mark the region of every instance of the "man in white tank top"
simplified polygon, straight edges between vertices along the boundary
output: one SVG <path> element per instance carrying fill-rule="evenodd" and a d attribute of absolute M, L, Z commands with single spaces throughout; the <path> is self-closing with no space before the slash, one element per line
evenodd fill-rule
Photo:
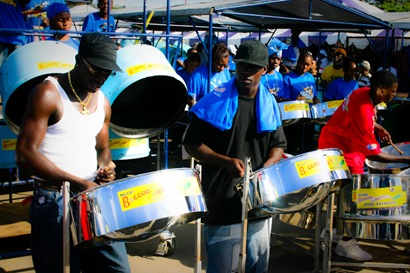
<path fill-rule="evenodd" d="M 102 183 L 107 183 L 115 180 L 115 165 L 112 161 L 108 133 L 111 110 L 109 101 L 99 89 L 113 71 L 121 71 L 116 62 L 116 46 L 110 38 L 100 33 L 85 34 L 81 39 L 74 69 L 66 73 L 47 78 L 32 90 L 21 126 L 16 149 L 16 161 L 19 167 L 33 174 L 35 178 L 35 184 L 33 200 L 31 207 L 32 243 L 32 257 L 36 273 L 43 272 L 57 273 L 63 270 L 62 212 L 63 208 L 61 186 L 64 181 L 70 182 L 70 188 L 75 193 L 91 189 Z M 115 242 L 104 246 L 84 249 L 71 248 L 71 272 L 131 272 L 124 243 Z"/>

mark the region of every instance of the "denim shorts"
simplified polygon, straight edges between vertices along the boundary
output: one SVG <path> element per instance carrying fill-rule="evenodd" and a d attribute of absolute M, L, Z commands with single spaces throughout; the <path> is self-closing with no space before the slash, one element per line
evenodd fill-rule
<path fill-rule="evenodd" d="M 32 257 L 34 266 L 37 273 L 57 273 L 62 272 L 63 266 L 63 197 L 62 193 L 56 190 L 51 190 L 35 187 L 30 211 L 30 215 L 32 230 L 31 234 L 32 246 Z M 70 241 L 70 272 L 75 273 L 84 272 L 82 273 L 105 272 L 116 272 L 129 273 L 130 269 L 125 244 L 121 242 L 111 243 L 103 246 L 83 249 L 75 248 Z"/>
<path fill-rule="evenodd" d="M 239 256 L 241 247 L 242 229 L 242 224 L 222 225 L 212 225 L 204 224 L 204 236 L 208 258 L 207 263 L 207 273 L 225 273 L 238 272 Z M 248 221 L 247 234 L 246 273 L 259 273 L 268 272 L 269 256 L 270 252 L 271 218 L 262 220 Z"/>

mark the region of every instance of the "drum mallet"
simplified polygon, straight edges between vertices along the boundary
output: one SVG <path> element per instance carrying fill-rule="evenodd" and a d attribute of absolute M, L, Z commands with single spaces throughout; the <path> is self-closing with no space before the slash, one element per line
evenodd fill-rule
<path fill-rule="evenodd" d="M 390 144 L 391 144 L 394 149 L 401 155 L 402 155 L 405 153 L 397 147 L 391 140 L 389 143 Z"/>

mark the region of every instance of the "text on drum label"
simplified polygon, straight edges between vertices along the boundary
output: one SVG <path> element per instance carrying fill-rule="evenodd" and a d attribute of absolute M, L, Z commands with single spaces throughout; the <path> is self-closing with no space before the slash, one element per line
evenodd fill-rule
<path fill-rule="evenodd" d="M 194 177 L 185 177 L 174 181 L 170 180 L 165 182 L 153 182 L 151 183 L 133 187 L 118 192 L 118 197 L 122 210 L 125 211 L 139 207 L 166 200 L 166 199 L 171 200 L 180 197 L 192 195 L 198 195 L 202 193 L 198 185 L 197 179 Z"/>
<path fill-rule="evenodd" d="M 330 156 L 327 156 L 327 160 L 328 166 L 330 171 L 341 170 L 348 170 L 348 167 L 344 158 L 342 155 L 334 155 Z"/>
<path fill-rule="evenodd" d="M 315 159 L 306 159 L 308 160 L 303 160 L 295 163 L 295 166 L 300 178 L 304 178 L 309 176 L 314 175 L 320 172 L 321 164 L 319 160 Z"/>
<path fill-rule="evenodd" d="M 327 107 L 330 108 L 337 108 L 342 104 L 344 100 L 334 100 L 336 101 L 331 101 L 327 102 Z"/>
<path fill-rule="evenodd" d="M 403 191 L 402 186 L 391 186 L 393 187 L 379 188 L 364 188 L 356 189 L 352 191 L 352 201 L 356 203 L 358 209 L 388 208 L 395 207 L 400 207 L 404 205 L 407 201 L 406 191 Z"/>
<path fill-rule="evenodd" d="M 2 142 L 2 150 L 8 151 L 12 151 L 16 149 L 16 144 L 17 140 L 15 139 L 3 139 Z"/>
<path fill-rule="evenodd" d="M 288 104 L 284 105 L 284 111 L 287 112 L 298 111 L 302 111 L 309 110 L 309 105 L 306 103 L 295 103 L 291 104 Z"/>
<path fill-rule="evenodd" d="M 172 69 L 172 67 L 159 64 L 155 63 L 147 63 L 145 64 L 140 64 L 128 67 L 126 70 L 128 75 L 130 76 L 134 76 L 133 75 L 141 72 L 144 71 L 150 70 L 157 69 L 161 70 Z"/>
<path fill-rule="evenodd" d="M 114 139 L 110 139 L 109 142 L 110 149 L 118 149 L 134 147 L 140 146 L 144 146 L 147 144 L 147 140 L 146 138 L 140 139 L 136 139 L 118 138 L 112 138 Z"/>
<path fill-rule="evenodd" d="M 50 61 L 48 62 L 39 62 L 37 65 L 39 70 L 49 69 L 54 68 L 60 68 L 73 69 L 74 67 L 74 65 L 70 63 L 64 63 L 56 61 Z"/>

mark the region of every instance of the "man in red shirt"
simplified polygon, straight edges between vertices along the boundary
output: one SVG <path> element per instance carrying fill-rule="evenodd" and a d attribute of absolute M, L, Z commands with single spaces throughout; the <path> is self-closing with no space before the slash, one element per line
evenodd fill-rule
<path fill-rule="evenodd" d="M 375 122 L 376 118 L 376 105 L 382 102 L 387 103 L 395 96 L 398 85 L 398 80 L 394 74 L 388 71 L 378 71 L 370 80 L 371 86 L 358 89 L 354 91 L 349 95 L 323 128 L 320 134 L 319 141 L 319 149 L 334 148 L 338 148 L 343 151 L 344 157 L 351 173 L 354 174 L 364 174 L 364 163 L 366 158 L 372 161 L 385 162 L 397 162 L 410 163 L 410 156 L 397 156 L 383 153 L 374 133 L 377 132 L 382 141 L 391 142 L 390 134 L 380 125 Z M 371 255 L 359 248 L 355 239 L 345 237 L 339 240 L 335 250 L 336 254 L 358 260 L 368 260 L 373 259 Z"/>

